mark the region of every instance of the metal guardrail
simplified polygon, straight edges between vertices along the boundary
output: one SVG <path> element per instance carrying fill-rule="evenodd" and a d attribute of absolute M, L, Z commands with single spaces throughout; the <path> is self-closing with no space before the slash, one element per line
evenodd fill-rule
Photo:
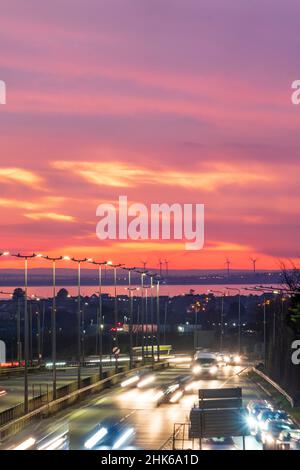
<path fill-rule="evenodd" d="M 281 394 L 285 397 L 290 404 L 292 408 L 296 405 L 295 404 L 294 400 L 282 387 L 265 374 L 259 370 L 254 367 L 251 370 L 261 377 L 267 382 L 271 385 Z"/>
<path fill-rule="evenodd" d="M 51 401 L 24 415 L 12 420 L 3 426 L 0 427 L 0 442 L 2 442 L 9 437 L 18 433 L 33 420 L 38 417 L 44 418 L 52 414 L 53 414 L 69 405 L 74 403 L 78 399 L 96 391 L 100 391 L 112 385 L 119 383 L 126 374 L 145 369 L 155 369 L 153 370 L 164 368 L 169 366 L 168 362 L 162 362 L 152 365 L 144 366 L 112 375 L 102 380 L 99 380 L 93 383 L 69 393 L 54 401 Z M 74 385 L 73 383 L 69 385 Z"/>

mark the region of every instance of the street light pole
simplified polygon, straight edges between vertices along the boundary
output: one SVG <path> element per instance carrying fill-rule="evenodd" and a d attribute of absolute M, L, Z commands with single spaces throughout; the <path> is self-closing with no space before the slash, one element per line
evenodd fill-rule
<path fill-rule="evenodd" d="M 103 326 L 102 297 L 102 268 L 103 264 L 106 267 L 108 263 L 107 261 L 101 262 L 92 261 L 92 265 L 93 264 L 98 266 L 98 291 L 99 307 L 97 327 L 97 337 L 99 341 L 99 377 L 101 381 L 103 377 L 103 330 L 104 324 Z"/>
<path fill-rule="evenodd" d="M 123 266 L 123 264 L 119 264 L 115 265 L 110 265 L 113 267 L 114 271 L 114 312 L 115 332 L 115 347 L 118 348 L 118 309 L 117 288 L 117 270 L 118 268 Z M 118 354 L 115 354 L 115 372 L 117 375 L 118 371 Z"/>
<path fill-rule="evenodd" d="M 134 360 L 133 353 L 133 292 L 140 289 L 137 287 L 132 287 L 128 286 L 127 289 L 129 293 L 130 309 L 130 314 L 129 333 L 130 341 L 129 345 L 130 355 L 129 354 L 130 362 L 130 369 L 132 369 Z"/>
<path fill-rule="evenodd" d="M 156 287 L 157 303 L 157 360 L 159 363 L 160 359 L 160 280 L 158 279 L 156 279 L 157 283 Z"/>
<path fill-rule="evenodd" d="M 151 353 L 152 361 L 153 365 L 155 363 L 154 348 L 154 313 L 153 294 L 153 286 L 154 288 L 153 281 L 153 277 L 154 276 L 150 275 L 151 294 L 150 304 L 151 318 Z"/>
<path fill-rule="evenodd" d="M 216 290 L 210 290 L 210 292 L 217 293 L 221 294 L 221 325 L 220 344 L 220 353 L 222 353 L 223 349 L 223 344 L 224 326 L 224 298 L 226 294 L 226 292 L 224 292 Z"/>
<path fill-rule="evenodd" d="M 16 257 L 24 260 L 24 288 L 25 292 L 24 305 L 24 362 L 25 360 L 24 369 L 24 414 L 27 414 L 29 411 L 29 401 L 28 378 L 28 372 L 29 350 L 29 329 L 28 306 L 28 260 L 34 258 L 43 256 L 34 254 L 30 255 L 22 255 L 19 253 L 15 255 L 12 255 Z"/>
<path fill-rule="evenodd" d="M 144 277 L 146 276 L 146 272 L 144 271 L 142 272 L 138 271 L 141 275 L 141 319 L 142 339 L 142 364 L 146 363 L 145 362 L 145 347 L 144 328 Z"/>
<path fill-rule="evenodd" d="M 153 280 L 156 276 L 156 274 L 154 273 L 149 273 L 148 271 L 147 275 L 150 279 L 150 291 L 151 295 L 150 300 L 150 312 L 151 332 L 151 354 L 152 362 L 154 365 L 155 360 L 154 349 L 154 306 L 153 289 L 154 287 Z"/>
<path fill-rule="evenodd" d="M 241 353 L 241 289 L 238 288 L 226 287 L 226 289 L 236 291 L 238 292 L 238 348 L 239 356 Z"/>
<path fill-rule="evenodd" d="M 77 386 L 79 390 L 81 386 L 81 263 L 88 261 L 87 257 L 82 259 L 77 259 L 73 257 L 71 260 L 77 263 L 77 283 L 78 291 L 77 304 L 78 302 L 77 309 L 77 360 L 78 364 L 77 371 Z"/>
<path fill-rule="evenodd" d="M 124 267 L 122 268 L 128 271 L 128 287 L 127 287 L 129 299 L 129 313 L 130 317 L 129 322 L 129 366 L 131 370 L 133 367 L 133 295 L 132 297 L 133 291 L 137 290 L 137 288 L 133 287 L 131 287 L 131 272 L 135 270 L 137 268 L 133 267 Z"/>
<path fill-rule="evenodd" d="M 57 396 L 57 375 L 56 364 L 57 360 L 56 357 L 57 353 L 56 338 L 56 262 L 65 258 L 61 257 L 63 256 L 57 257 L 53 257 L 45 256 L 44 258 L 52 262 L 52 289 L 53 287 L 52 294 L 52 304 L 51 321 L 52 343 L 52 380 L 53 400 L 56 400 Z"/>
<path fill-rule="evenodd" d="M 266 370 L 266 355 L 267 357 L 266 350 L 266 308 L 267 302 L 266 297 L 266 293 L 270 293 L 272 292 L 267 292 L 261 288 L 259 287 L 256 287 L 252 288 L 246 288 L 244 289 L 249 290 L 257 292 L 262 292 L 263 300 L 263 351 L 264 367 Z"/>

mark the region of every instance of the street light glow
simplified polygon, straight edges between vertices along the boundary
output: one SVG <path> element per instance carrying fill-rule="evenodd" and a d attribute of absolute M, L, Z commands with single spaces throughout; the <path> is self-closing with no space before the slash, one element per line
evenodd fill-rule
<path fill-rule="evenodd" d="M 10 254 L 10 252 L 8 251 L 3 251 L 5 252 L 1 252 L 0 255 L 1 256 L 9 256 Z"/>

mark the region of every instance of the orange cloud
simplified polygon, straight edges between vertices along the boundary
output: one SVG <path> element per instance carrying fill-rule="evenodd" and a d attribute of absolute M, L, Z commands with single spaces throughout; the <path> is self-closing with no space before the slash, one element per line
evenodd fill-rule
<path fill-rule="evenodd" d="M 201 188 L 201 190 L 212 191 L 227 184 L 245 185 L 257 182 L 262 182 L 267 183 L 275 180 L 275 176 L 269 172 L 264 171 L 260 168 L 254 169 L 252 172 L 242 166 L 216 163 L 210 165 L 211 169 L 198 170 L 192 171 L 177 171 L 167 170 L 159 171 L 141 166 L 135 166 L 118 161 L 110 162 L 87 162 L 65 161 L 56 161 L 51 164 L 55 169 L 67 170 L 93 184 L 123 188 L 142 186 L 146 184 L 159 184 L 190 189 L 194 189 Z"/>
<path fill-rule="evenodd" d="M 66 200 L 66 198 L 60 197 L 42 197 L 44 198 L 39 198 L 39 202 L 35 201 L 23 200 L 11 198 L 0 198 L 0 207 L 9 208 L 20 209 L 31 210 L 35 211 L 49 208 L 50 207 L 56 207 Z"/>
<path fill-rule="evenodd" d="M 40 176 L 31 171 L 20 168 L 0 168 L 0 181 L 6 183 L 17 183 L 28 186 L 32 187 L 34 185 L 40 186 L 42 180 Z"/>
<path fill-rule="evenodd" d="M 28 213 L 23 215 L 28 218 L 34 220 L 39 220 L 48 219 L 52 220 L 69 222 L 73 222 L 76 221 L 74 217 L 70 215 L 60 214 L 52 212 L 46 212 L 44 213 Z"/>
<path fill-rule="evenodd" d="M 212 241 L 213 242 L 208 242 L 207 245 L 208 245 L 206 249 L 208 251 L 222 251 L 227 252 L 225 251 L 232 252 L 238 251 L 241 252 L 249 252 L 253 251 L 253 248 L 249 246 L 235 243 L 231 243 L 219 241 L 216 242 Z"/>

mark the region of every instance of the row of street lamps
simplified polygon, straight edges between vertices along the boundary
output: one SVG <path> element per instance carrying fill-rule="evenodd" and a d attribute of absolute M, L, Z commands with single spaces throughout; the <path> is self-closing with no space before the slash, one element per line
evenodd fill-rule
<path fill-rule="evenodd" d="M 261 285 L 263 286 L 245 287 L 244 290 L 255 292 L 261 292 L 264 298 L 263 304 L 263 358 L 265 368 L 266 366 L 266 359 L 267 355 L 266 348 L 266 338 L 267 334 L 266 332 L 267 328 L 266 327 L 267 323 L 266 318 L 266 305 L 267 305 L 265 297 L 266 293 L 280 294 L 283 296 L 286 294 L 300 294 L 297 292 L 291 291 L 285 288 L 281 288 L 269 286 L 265 286 Z M 225 287 L 228 291 L 232 290 L 238 292 L 238 346 L 239 356 L 241 353 L 241 291 L 242 289 L 234 287 Z M 226 291 L 210 290 L 210 292 L 220 294 L 221 296 L 221 317 L 220 352 L 224 351 L 223 350 L 224 322 L 224 299 L 226 295 Z"/>
<path fill-rule="evenodd" d="M 156 336 L 157 346 L 157 360 L 160 360 L 160 330 L 159 326 L 160 318 L 160 305 L 159 296 L 160 276 L 156 273 L 151 273 L 146 270 L 141 271 L 133 267 L 127 267 L 123 264 L 114 264 L 110 261 L 99 262 L 89 258 L 78 258 L 66 256 L 51 257 L 33 253 L 29 255 L 18 254 L 11 254 L 7 251 L 2 251 L 0 256 L 12 256 L 24 260 L 24 374 L 24 411 L 26 415 L 29 411 L 28 374 L 29 352 L 29 329 L 28 306 L 28 260 L 35 258 L 41 258 L 52 262 L 52 284 L 53 288 L 52 295 L 51 329 L 52 333 L 52 363 L 53 373 L 52 377 L 53 399 L 55 400 L 57 396 L 57 382 L 56 359 L 57 355 L 56 338 L 56 264 L 60 261 L 72 261 L 77 263 L 77 285 L 78 289 L 77 308 L 77 378 L 78 389 L 81 385 L 81 356 L 82 352 L 81 323 L 81 267 L 82 263 L 89 263 L 98 267 L 98 292 L 99 302 L 97 320 L 97 329 L 99 349 L 99 372 L 100 380 L 103 376 L 103 347 L 102 326 L 103 322 L 102 289 L 102 267 L 111 267 L 114 271 L 114 319 L 115 327 L 114 350 L 118 351 L 118 331 L 117 272 L 118 269 L 125 269 L 128 273 L 128 289 L 130 301 L 129 303 L 130 313 L 129 336 L 130 357 L 129 358 L 130 368 L 133 368 L 133 300 L 132 295 L 133 291 L 138 289 L 131 286 L 131 277 L 132 271 L 141 275 L 141 306 L 142 348 L 142 361 L 144 364 L 145 358 L 145 353 L 144 324 L 145 320 L 144 311 L 144 290 L 148 289 L 144 283 L 146 275 L 150 279 L 151 297 L 151 327 L 152 337 L 151 341 L 152 353 L 152 359 L 154 362 L 154 349 L 153 300 L 153 290 L 154 286 L 153 281 L 156 281 L 157 313 L 157 332 Z M 115 364 L 116 372 L 118 372 L 118 352 L 115 355 Z M 148 325 L 146 327 L 148 331 Z"/>

